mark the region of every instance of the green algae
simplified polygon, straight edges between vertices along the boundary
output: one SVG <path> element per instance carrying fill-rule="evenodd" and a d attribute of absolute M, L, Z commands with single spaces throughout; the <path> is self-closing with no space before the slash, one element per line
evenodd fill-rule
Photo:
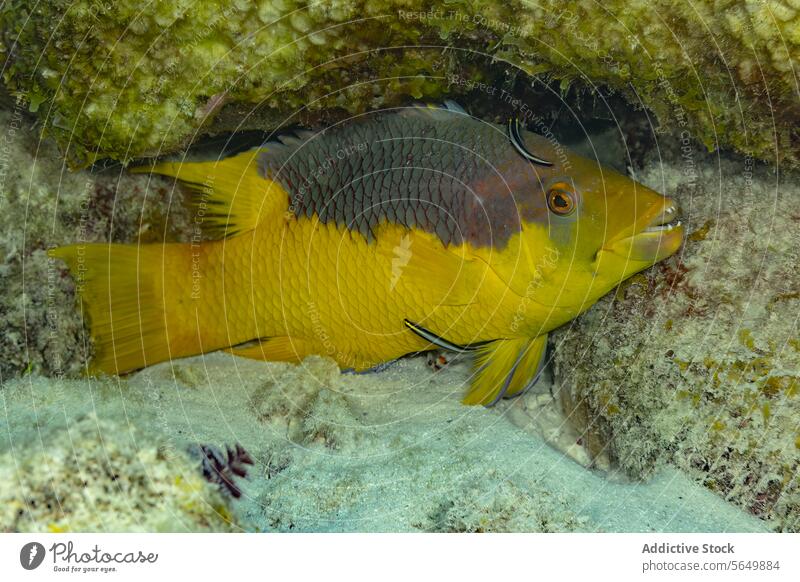
<path fill-rule="evenodd" d="M 565 5 L 554 0 L 489 4 L 467 0 L 426 3 L 418 0 L 367 2 L 356 0 L 310 3 L 293 0 L 211 0 L 200 7 L 184 1 L 152 4 L 142 10 L 137 2 L 55 1 L 44 4 L 18 0 L 0 8 L 1 49 L 6 58 L 5 80 L 11 91 L 25 99 L 77 165 L 104 156 L 122 160 L 180 149 L 200 131 L 213 130 L 213 118 L 226 105 L 247 104 L 276 110 L 299 121 L 334 107 L 353 113 L 414 98 L 435 99 L 483 81 L 494 87 L 514 70 L 555 84 L 564 93 L 575 84 L 592 89 L 600 85 L 650 109 L 665 131 L 699 138 L 708 148 L 731 147 L 764 159 L 798 160 L 797 110 L 793 72 L 788 64 L 799 57 L 800 29 L 796 1 L 707 0 L 689 5 L 668 0 Z M 506 65 L 489 71 L 492 62 Z"/>
<path fill-rule="evenodd" d="M 706 239 L 711 229 L 714 225 L 714 221 L 712 219 L 708 219 L 700 228 L 688 235 L 688 240 L 694 242 L 702 241 Z"/>

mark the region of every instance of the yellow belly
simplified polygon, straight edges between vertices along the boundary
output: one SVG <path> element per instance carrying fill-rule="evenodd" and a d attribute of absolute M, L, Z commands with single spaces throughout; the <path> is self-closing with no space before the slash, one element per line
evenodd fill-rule
<path fill-rule="evenodd" d="M 331 223 L 323 224 L 315 219 L 285 217 L 281 228 L 269 223 L 250 233 L 208 244 L 203 253 L 203 297 L 225 297 L 220 303 L 209 299 L 202 311 L 201 330 L 207 330 L 207 346 L 226 341 L 228 346 L 258 338 L 290 338 L 298 360 L 308 353 L 329 355 L 344 368 L 364 369 L 409 353 L 433 347 L 403 325 L 407 318 L 458 344 L 509 336 L 509 315 L 519 300 L 466 246 L 447 250 L 432 234 L 385 224 L 376 233 L 376 240 L 368 241 L 362 235 Z"/>

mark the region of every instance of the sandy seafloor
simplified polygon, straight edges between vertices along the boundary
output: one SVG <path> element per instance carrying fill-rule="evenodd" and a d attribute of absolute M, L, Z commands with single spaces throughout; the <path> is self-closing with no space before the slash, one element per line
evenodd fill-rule
<path fill-rule="evenodd" d="M 341 375 L 331 361 L 314 356 L 300 366 L 257 362 L 219 353 L 154 366 L 125 379 L 53 381 L 29 377 L 10 382 L 2 392 L 3 428 L 0 432 L 0 464 L 15 477 L 5 480 L 3 528 L 43 530 L 152 530 L 221 529 L 270 531 L 763 531 L 766 524 L 730 505 L 676 470 L 664 467 L 646 482 L 633 482 L 601 468 L 589 468 L 588 457 L 551 397 L 547 378 L 532 393 L 490 409 L 462 406 L 458 400 L 470 368 L 459 362 L 434 373 L 421 356 L 403 360 L 381 374 Z M 159 503 L 138 496 L 173 494 L 150 482 L 191 482 L 199 471 L 198 458 L 183 454 L 195 444 L 242 444 L 256 461 L 247 478 L 237 480 L 244 494 L 236 502 L 226 495 L 221 511 L 218 496 L 199 487 L 191 503 Z M 109 478 L 132 464 L 145 472 L 140 483 Z M 8 505 L 15 492 L 26 491 L 38 506 Z M 138 452 L 137 460 L 119 458 L 127 450 Z M 141 455 L 155 447 L 159 461 Z M 75 496 L 75 478 L 84 491 Z"/>

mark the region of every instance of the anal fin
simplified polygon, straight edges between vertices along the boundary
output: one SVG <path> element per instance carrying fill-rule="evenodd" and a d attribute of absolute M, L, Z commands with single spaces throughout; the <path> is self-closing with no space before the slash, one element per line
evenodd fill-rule
<path fill-rule="evenodd" d="M 500 339 L 479 347 L 475 359 L 472 384 L 463 400 L 464 404 L 473 405 L 480 404 L 490 407 L 502 398 L 509 398 L 521 394 L 537 382 L 544 366 L 547 341 L 547 333 L 533 338 Z"/>
<path fill-rule="evenodd" d="M 298 339 L 287 336 L 279 336 L 260 339 L 226 349 L 225 351 L 234 355 L 247 358 L 266 361 L 276 361 L 294 363 L 300 363 L 306 356 L 316 353 L 308 340 Z"/>

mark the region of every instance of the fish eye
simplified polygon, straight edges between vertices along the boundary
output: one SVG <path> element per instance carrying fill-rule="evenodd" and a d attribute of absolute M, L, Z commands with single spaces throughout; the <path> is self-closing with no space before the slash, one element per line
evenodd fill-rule
<path fill-rule="evenodd" d="M 571 214 L 574 210 L 576 206 L 576 197 L 570 185 L 565 183 L 557 183 L 548 189 L 547 196 L 547 203 L 550 210 L 554 213 L 563 216 Z"/>

